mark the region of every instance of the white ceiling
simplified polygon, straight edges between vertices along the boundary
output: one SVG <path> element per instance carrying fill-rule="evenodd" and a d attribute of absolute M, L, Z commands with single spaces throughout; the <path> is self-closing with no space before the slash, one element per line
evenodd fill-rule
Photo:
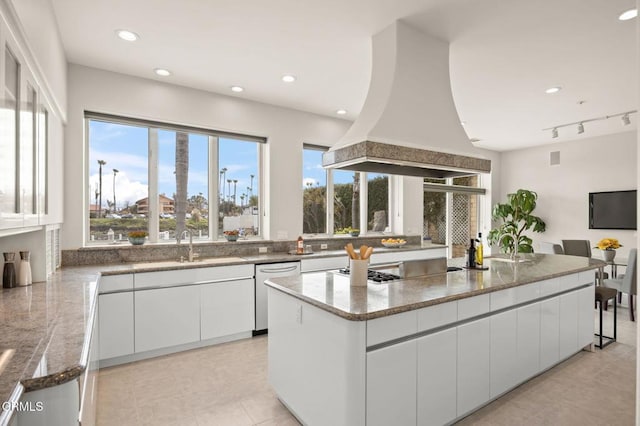
<path fill-rule="evenodd" d="M 621 22 L 616 18 L 623 11 L 635 6 L 635 0 L 331 0 L 315 1 L 287 0 L 52 0 L 69 62 L 331 116 L 340 108 L 348 109 L 347 119 L 356 119 L 365 99 L 370 78 L 371 36 L 398 18 L 451 43 L 450 64 L 453 96 L 469 137 L 482 139 L 478 146 L 501 150 L 634 130 L 639 116 L 633 113 L 631 126 L 623 126 L 619 117 L 585 124 L 585 133 L 578 137 L 575 127 L 559 129 L 560 137 L 551 140 L 551 132 L 540 129 L 637 109 L 636 20 Z M 142 37 L 131 44 L 115 37 L 115 29 L 130 29 Z M 152 72 L 158 67 L 170 69 L 174 75 L 163 79 Z M 281 76 L 290 73 L 299 77 L 294 84 L 282 83 Z M 553 96 L 544 93 L 545 88 L 562 85 L 563 90 Z M 242 85 L 246 90 L 239 95 L 228 90 L 231 85 Z"/>

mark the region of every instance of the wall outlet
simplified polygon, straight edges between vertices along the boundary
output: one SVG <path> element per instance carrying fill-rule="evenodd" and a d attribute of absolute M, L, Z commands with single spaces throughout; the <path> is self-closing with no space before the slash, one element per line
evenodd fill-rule
<path fill-rule="evenodd" d="M 259 247 L 259 253 L 262 254 L 267 253 L 268 251 L 268 247 Z"/>
<path fill-rule="evenodd" d="M 328 245 L 329 244 L 320 244 L 320 249 L 322 250 L 327 249 Z"/>

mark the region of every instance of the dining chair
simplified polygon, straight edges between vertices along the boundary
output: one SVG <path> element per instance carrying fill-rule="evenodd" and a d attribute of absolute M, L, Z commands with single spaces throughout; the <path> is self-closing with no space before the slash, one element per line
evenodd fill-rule
<path fill-rule="evenodd" d="M 629 297 L 629 308 L 631 321 L 635 321 L 634 308 L 634 297 L 637 293 L 636 263 L 637 259 L 637 249 L 630 249 L 628 260 L 627 267 L 624 275 L 621 275 L 620 278 L 604 279 L 602 285 L 609 288 L 614 288 L 620 293 L 626 293 Z"/>
<path fill-rule="evenodd" d="M 548 242 L 540 242 L 539 245 L 539 253 L 548 254 L 564 254 L 564 252 L 563 247 L 559 244 Z"/>
<path fill-rule="evenodd" d="M 590 240 L 562 240 L 562 244 L 565 255 L 569 255 L 587 257 L 591 258 L 592 256 L 591 245 Z M 606 279 L 610 277 L 607 272 L 602 272 L 602 279 Z M 598 272 L 595 272 L 596 280 L 598 277 Z"/>
<path fill-rule="evenodd" d="M 564 252 L 564 254 L 569 255 L 588 257 L 592 257 L 591 245 L 589 240 L 562 240 L 562 244 Z"/>

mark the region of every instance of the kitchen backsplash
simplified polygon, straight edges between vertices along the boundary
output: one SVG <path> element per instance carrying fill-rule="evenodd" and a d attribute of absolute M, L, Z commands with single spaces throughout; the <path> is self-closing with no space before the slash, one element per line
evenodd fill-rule
<path fill-rule="evenodd" d="M 140 246 L 133 246 L 125 243 L 106 246 L 92 247 L 87 247 L 75 250 L 62 250 L 62 266 L 73 266 L 161 261 L 172 261 L 179 260 L 181 256 L 187 258 L 189 244 L 184 242 L 180 244 L 147 244 Z M 193 243 L 194 251 L 201 257 L 251 256 L 260 254 L 258 248 L 267 247 L 267 253 L 285 253 L 295 249 L 296 240 L 279 240 L 275 241 L 259 240 L 240 240 L 236 242 L 215 242 Z M 358 247 L 363 244 L 376 247 L 381 247 L 381 240 L 385 236 L 377 235 L 377 236 L 317 238 L 305 240 L 305 246 L 311 245 L 313 252 L 321 252 L 321 244 L 327 244 L 326 250 L 341 250 L 349 241 Z M 421 236 L 399 236 L 396 238 L 404 238 L 408 244 L 421 244 Z"/>

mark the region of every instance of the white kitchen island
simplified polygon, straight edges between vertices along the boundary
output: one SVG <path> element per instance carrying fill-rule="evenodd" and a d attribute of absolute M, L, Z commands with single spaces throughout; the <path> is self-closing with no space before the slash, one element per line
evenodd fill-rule
<path fill-rule="evenodd" d="M 302 423 L 312 425 L 433 425 L 450 423 L 467 415 L 525 381 L 541 373 L 593 343 L 594 270 L 604 266 L 602 261 L 572 256 L 529 254 L 519 264 L 487 258 L 488 271 L 467 270 L 361 287 L 350 287 L 348 277 L 330 271 L 269 279 L 269 380 L 279 398 Z"/>

